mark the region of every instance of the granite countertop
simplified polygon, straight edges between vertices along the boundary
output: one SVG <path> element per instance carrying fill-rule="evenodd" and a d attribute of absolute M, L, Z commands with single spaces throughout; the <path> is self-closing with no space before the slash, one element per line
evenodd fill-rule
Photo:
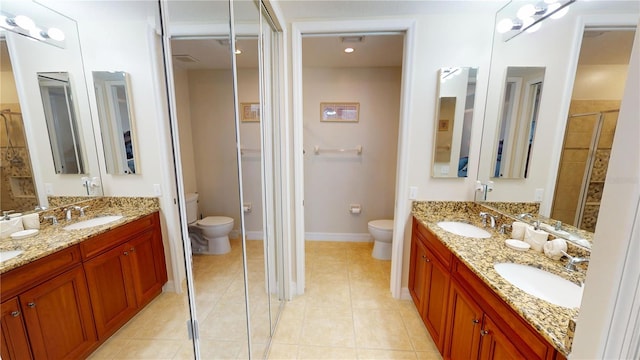
<path fill-rule="evenodd" d="M 41 226 L 37 235 L 19 240 L 8 238 L 0 240 L 0 251 L 17 250 L 23 250 L 23 253 L 11 259 L 0 263 L 0 275 L 11 270 L 51 254 L 79 243 L 87 239 L 143 217 L 159 210 L 158 200 L 154 198 L 101 198 L 82 203 L 81 206 L 88 206 L 85 217 L 79 217 L 77 212 L 73 211 L 73 220 L 68 222 L 61 215 L 63 211 L 61 208 L 49 210 L 40 215 Z M 122 219 L 100 226 L 76 230 L 64 230 L 63 227 L 78 222 L 96 217 L 107 215 L 123 215 Z M 43 217 L 48 214 L 56 214 L 60 224 L 54 225 L 44 221 Z"/>
<path fill-rule="evenodd" d="M 446 246 L 499 296 L 519 314 L 560 352 L 566 356 L 570 353 L 572 334 L 569 330 L 569 322 L 577 317 L 579 308 L 571 309 L 552 304 L 528 294 L 513 285 L 501 277 L 492 266 L 496 263 L 509 262 L 530 265 L 558 275 L 577 284 L 582 283 L 586 275 L 586 266 L 580 266 L 576 272 L 570 272 L 564 269 L 566 260 L 553 261 L 542 253 L 531 250 L 519 251 L 508 248 L 503 242 L 510 236 L 497 233 L 497 229 L 486 229 L 492 234 L 492 238 L 484 239 L 472 238 L 455 235 L 444 230 L 438 226 L 437 222 L 447 220 L 464 220 L 481 227 L 481 220 L 478 213 L 487 209 L 472 202 L 414 202 L 412 215 L 438 237 L 442 243 Z M 509 223 L 514 220 L 502 217 L 502 221 Z"/>

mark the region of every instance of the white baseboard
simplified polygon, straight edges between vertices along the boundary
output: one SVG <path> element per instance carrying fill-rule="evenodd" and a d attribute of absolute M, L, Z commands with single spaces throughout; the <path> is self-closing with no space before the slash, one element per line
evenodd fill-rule
<path fill-rule="evenodd" d="M 403 287 L 402 289 L 401 287 L 400 299 L 403 300 L 412 300 L 411 295 L 409 291 L 408 287 Z"/>
<path fill-rule="evenodd" d="M 173 280 L 169 280 L 168 282 L 163 285 L 162 291 L 165 292 L 170 292 L 181 293 L 181 291 L 179 292 L 175 290 L 179 290 L 175 287 L 175 284 Z"/>
<path fill-rule="evenodd" d="M 310 241 L 329 241 L 352 242 L 370 242 L 374 240 L 369 233 L 331 233 L 309 232 L 305 232 L 305 240 Z"/>

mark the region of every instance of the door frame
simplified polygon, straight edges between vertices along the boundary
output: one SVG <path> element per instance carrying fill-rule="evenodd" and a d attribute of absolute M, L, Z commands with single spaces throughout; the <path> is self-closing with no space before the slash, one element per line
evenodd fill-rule
<path fill-rule="evenodd" d="M 395 195 L 394 224 L 392 247 L 390 289 L 393 298 L 408 297 L 401 292 L 405 227 L 411 223 L 407 221 L 411 210 L 411 202 L 408 197 L 409 149 L 410 106 L 413 72 L 413 59 L 415 36 L 415 19 L 393 19 L 381 20 L 367 20 L 293 22 L 292 26 L 291 43 L 292 79 L 292 101 L 293 115 L 292 119 L 293 137 L 294 210 L 295 238 L 295 253 L 291 253 L 295 271 L 295 283 L 290 284 L 296 295 L 304 295 L 305 283 L 305 240 L 304 217 L 304 175 L 303 152 L 303 108 L 302 79 L 302 35 L 317 33 L 340 33 L 405 32 L 403 54 L 399 129 L 397 155 Z"/>

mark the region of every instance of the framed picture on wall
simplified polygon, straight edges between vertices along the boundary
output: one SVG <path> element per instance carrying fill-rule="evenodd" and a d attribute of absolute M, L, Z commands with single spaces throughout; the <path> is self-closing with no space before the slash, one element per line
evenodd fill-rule
<path fill-rule="evenodd" d="M 359 103 L 355 102 L 326 103 L 324 102 L 320 104 L 320 109 L 321 121 L 326 122 L 359 122 Z"/>
<path fill-rule="evenodd" d="M 260 122 L 260 103 L 240 103 L 241 121 L 244 122 Z"/>
<path fill-rule="evenodd" d="M 447 119 L 440 119 L 438 123 L 438 131 L 448 131 L 449 129 L 449 120 Z"/>

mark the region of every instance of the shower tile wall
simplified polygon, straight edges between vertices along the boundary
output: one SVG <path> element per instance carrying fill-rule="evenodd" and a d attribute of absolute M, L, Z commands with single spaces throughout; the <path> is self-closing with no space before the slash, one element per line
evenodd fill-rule
<path fill-rule="evenodd" d="M 565 136 L 562 158 L 559 171 L 552 217 L 568 223 L 573 224 L 578 209 L 590 148 L 591 139 L 597 120 L 597 115 L 570 118 Z M 618 113 L 605 113 L 597 149 L 595 155 L 595 159 L 587 188 L 586 200 L 581 221 L 583 229 L 594 232 L 598 214 L 599 206 L 609 161 L 610 151 L 613 141 Z M 570 111 L 571 115 L 591 113 L 618 109 L 621 101 L 611 100 L 600 101 L 586 100 L 575 100 L 571 102 Z"/>
<path fill-rule="evenodd" d="M 2 211 L 12 210 L 33 209 L 38 203 L 32 175 L 31 165 L 25 139 L 23 125 L 21 116 L 5 114 L 9 123 L 9 133 L 13 150 L 10 151 L 4 119 L 0 123 L 0 176 L 1 182 L 0 186 L 1 190 L 0 195 L 0 207 Z M 19 104 L 0 104 L 0 109 L 11 109 L 12 112 L 20 112 Z M 8 150 L 13 157 L 15 150 L 15 160 L 21 159 L 23 161 L 9 161 L 7 155 Z"/>

